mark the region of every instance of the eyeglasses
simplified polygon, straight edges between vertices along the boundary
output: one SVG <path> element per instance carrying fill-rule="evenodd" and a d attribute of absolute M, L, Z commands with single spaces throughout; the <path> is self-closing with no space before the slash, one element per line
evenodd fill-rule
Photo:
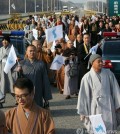
<path fill-rule="evenodd" d="M 21 97 L 21 99 L 26 99 L 27 96 L 31 94 L 29 93 L 25 93 L 27 94 L 16 95 L 15 93 L 15 97 L 18 101 Z"/>

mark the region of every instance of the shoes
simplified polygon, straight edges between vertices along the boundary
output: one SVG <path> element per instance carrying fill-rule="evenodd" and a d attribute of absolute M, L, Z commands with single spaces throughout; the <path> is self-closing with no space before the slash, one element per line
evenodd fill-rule
<path fill-rule="evenodd" d="M 0 103 L 5 103 L 5 96 L 0 99 Z"/>
<path fill-rule="evenodd" d="M 1 102 L 0 104 L 0 108 L 3 108 L 3 104 Z"/>
<path fill-rule="evenodd" d="M 78 93 L 76 93 L 75 96 L 78 97 Z"/>
<path fill-rule="evenodd" d="M 70 95 L 68 95 L 64 98 L 66 99 L 70 99 L 71 98 Z"/>
<path fill-rule="evenodd" d="M 60 94 L 63 94 L 63 91 L 60 91 Z"/>

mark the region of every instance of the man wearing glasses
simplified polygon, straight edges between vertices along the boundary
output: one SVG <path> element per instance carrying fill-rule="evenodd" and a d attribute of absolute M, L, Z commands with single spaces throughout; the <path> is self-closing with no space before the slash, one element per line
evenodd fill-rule
<path fill-rule="evenodd" d="M 15 95 L 16 101 L 18 102 L 18 106 L 7 111 L 6 114 L 6 124 L 8 132 L 15 134 L 54 134 L 55 132 L 54 128 L 54 124 L 53 120 L 48 111 L 38 106 L 34 101 L 34 88 L 33 84 L 31 80 L 27 78 L 19 78 L 15 83 L 13 87 Z"/>

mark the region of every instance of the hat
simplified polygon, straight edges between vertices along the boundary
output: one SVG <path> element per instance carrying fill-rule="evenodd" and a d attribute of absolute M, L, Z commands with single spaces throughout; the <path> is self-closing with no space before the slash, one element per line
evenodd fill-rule
<path fill-rule="evenodd" d="M 91 65 L 92 65 L 95 60 L 99 58 L 100 58 L 102 57 L 98 54 L 92 54 L 90 57 L 89 61 Z"/>
<path fill-rule="evenodd" d="M 2 41 L 5 40 L 7 40 L 10 44 L 10 37 L 6 35 L 7 36 L 3 36 Z"/>

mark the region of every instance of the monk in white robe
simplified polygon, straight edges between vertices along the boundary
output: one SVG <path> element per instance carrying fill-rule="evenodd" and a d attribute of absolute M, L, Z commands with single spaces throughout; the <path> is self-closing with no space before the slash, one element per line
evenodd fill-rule
<path fill-rule="evenodd" d="M 96 54 L 92 55 L 91 54 L 90 61 L 91 65 L 92 63 L 92 67 L 91 69 L 88 73 L 84 75 L 81 82 L 79 94 L 78 98 L 77 111 L 80 116 L 81 121 L 83 121 L 86 128 L 87 128 L 88 132 L 92 131 L 92 127 L 89 119 L 89 115 L 91 115 L 102 114 L 102 118 L 105 124 L 107 132 L 108 133 L 115 130 L 116 131 L 118 125 L 119 125 L 117 120 L 119 116 L 118 112 L 120 107 L 120 89 L 116 79 L 113 73 L 108 69 L 103 69 L 102 66 L 102 60 L 100 55 Z"/>
<path fill-rule="evenodd" d="M 40 107 L 37 105 L 36 104 L 33 99 L 34 99 L 34 88 L 33 84 L 31 80 L 27 78 L 19 78 L 15 83 L 13 87 L 14 87 L 15 95 L 17 103 L 18 101 L 18 106 L 14 108 L 12 108 L 6 112 L 6 124 L 8 132 L 12 133 L 13 134 L 55 134 L 54 123 L 49 111 Z"/>

